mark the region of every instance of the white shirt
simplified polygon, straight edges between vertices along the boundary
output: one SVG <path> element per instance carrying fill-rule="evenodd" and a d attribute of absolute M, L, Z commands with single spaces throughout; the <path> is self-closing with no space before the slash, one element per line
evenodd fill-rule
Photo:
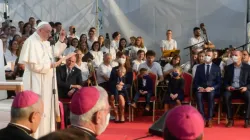
<path fill-rule="evenodd" d="M 116 58 L 116 50 L 114 48 L 110 47 L 110 49 L 105 46 L 104 45 L 101 49 L 102 52 L 105 53 L 110 53 L 112 56 L 112 60 L 115 60 Z"/>
<path fill-rule="evenodd" d="M 6 61 L 7 62 L 15 62 L 17 58 L 17 56 L 11 53 L 12 52 L 8 49 L 6 49 L 6 52 L 4 54 Z"/>
<path fill-rule="evenodd" d="M 212 62 L 209 64 L 205 64 L 205 75 L 207 71 L 207 66 L 209 65 L 209 73 L 210 73 L 212 65 Z"/>
<path fill-rule="evenodd" d="M 163 71 L 164 72 L 166 72 L 174 68 L 173 67 L 170 63 L 168 63 L 164 66 Z"/>
<path fill-rule="evenodd" d="M 147 62 L 145 62 L 141 64 L 140 65 L 138 69 L 145 68 L 150 72 L 151 72 L 157 75 L 158 77 L 163 76 L 163 74 L 162 69 L 160 64 L 156 62 L 153 62 L 152 67 L 149 67 L 147 64 Z"/>
<path fill-rule="evenodd" d="M 132 69 L 137 72 L 138 71 L 140 70 L 138 69 L 140 64 L 144 63 L 146 61 L 140 60 L 142 61 L 135 60 L 131 63 L 133 63 L 133 68 Z"/>
<path fill-rule="evenodd" d="M 112 68 L 113 67 L 119 66 L 119 63 L 116 61 L 112 61 L 111 64 Z"/>
<path fill-rule="evenodd" d="M 143 47 L 145 48 L 139 48 L 135 46 L 131 46 L 131 59 L 134 60 L 135 60 L 137 56 L 137 53 L 139 50 L 143 50 L 146 54 L 147 50 L 146 46 Z"/>
<path fill-rule="evenodd" d="M 94 59 L 93 58 L 94 67 L 99 67 L 99 66 L 103 61 L 103 52 L 101 51 L 97 51 L 99 52 L 91 50 L 90 49 L 90 53 L 93 55 Z"/>
<path fill-rule="evenodd" d="M 190 38 L 189 44 L 191 45 L 189 46 L 196 44 L 198 45 L 193 46 L 193 49 L 198 49 L 196 50 L 201 51 L 203 49 L 202 46 L 204 43 L 203 41 L 205 40 L 201 37 L 198 38 L 200 39 L 198 39 L 194 37 Z M 200 44 L 198 44 L 199 42 Z M 201 42 L 202 42 L 203 43 L 201 43 Z"/>
<path fill-rule="evenodd" d="M 187 62 L 181 65 L 181 67 L 183 70 L 183 72 L 189 72 L 189 71 L 191 68 L 191 61 L 187 61 Z"/>
<path fill-rule="evenodd" d="M 169 40 L 171 41 L 166 40 L 162 40 L 161 48 L 164 48 L 166 50 L 172 50 L 177 49 L 177 42 L 173 39 Z"/>
<path fill-rule="evenodd" d="M 66 37 L 69 38 L 67 37 L 77 38 L 79 41 L 79 37 L 78 36 L 74 34 L 75 35 L 70 35 L 70 34 Z"/>
<path fill-rule="evenodd" d="M 6 49 L 6 52 L 4 54 L 6 61 L 7 65 L 5 66 L 4 67 L 5 70 L 14 70 L 15 62 L 17 58 L 17 56 L 11 53 L 9 49 Z"/>
<path fill-rule="evenodd" d="M 67 48 L 66 48 L 63 53 L 63 56 L 66 56 L 71 53 L 75 51 L 77 49 L 75 47 L 71 46 Z"/>
<path fill-rule="evenodd" d="M 197 68 L 200 64 L 195 64 L 192 69 L 192 76 L 195 77 L 196 70 Z"/>
<path fill-rule="evenodd" d="M 92 41 L 88 39 L 87 42 L 89 49 L 90 51 L 92 48 L 92 44 L 96 41 L 98 41 L 94 39 L 93 41 Z"/>
<path fill-rule="evenodd" d="M 98 67 L 97 72 L 97 80 L 98 84 L 105 82 L 108 82 L 102 77 L 105 76 L 109 78 L 111 73 L 112 67 L 111 65 L 106 65 L 103 63 Z"/>
<path fill-rule="evenodd" d="M 89 70 L 86 62 L 81 62 L 81 64 L 79 67 L 77 64 L 75 65 L 79 70 L 80 68 L 82 75 L 81 73 L 82 77 L 82 80 L 85 81 L 88 79 L 89 75 Z"/>
<path fill-rule="evenodd" d="M 118 50 L 119 45 L 119 41 L 112 40 L 110 47 L 116 49 L 114 50 Z"/>

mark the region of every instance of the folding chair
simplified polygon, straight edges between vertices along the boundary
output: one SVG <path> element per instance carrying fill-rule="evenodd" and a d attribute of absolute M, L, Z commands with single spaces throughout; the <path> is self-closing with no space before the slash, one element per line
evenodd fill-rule
<path fill-rule="evenodd" d="M 192 90 L 192 88 L 193 78 L 191 74 L 184 72 L 182 73 L 182 77 L 183 77 L 185 81 L 184 90 L 184 101 L 183 99 L 182 104 L 187 104 L 191 105 L 192 95 L 191 96 Z"/>
<path fill-rule="evenodd" d="M 154 123 L 155 119 L 155 109 L 157 98 L 157 93 L 156 91 L 157 87 L 156 89 L 157 84 L 156 86 L 157 82 L 156 84 L 157 76 L 153 73 L 149 73 L 149 75 L 152 79 L 153 83 L 152 87 L 153 85 L 153 94 L 150 100 L 150 102 L 154 103 L 153 104 L 153 110 L 152 108 L 153 113 L 152 120 Z M 138 103 L 144 103 L 146 102 L 144 97 L 140 97 L 137 102 Z M 132 121 L 134 121 L 134 110 L 132 107 Z M 138 74 L 137 79 L 142 76 L 140 74 L 139 76 Z M 138 84 L 138 82 L 136 80 L 136 87 L 139 87 L 137 86 Z"/>

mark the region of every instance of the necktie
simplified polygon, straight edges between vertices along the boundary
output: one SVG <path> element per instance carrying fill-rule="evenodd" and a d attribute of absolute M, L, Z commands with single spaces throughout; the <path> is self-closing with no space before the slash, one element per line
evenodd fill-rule
<path fill-rule="evenodd" d="M 71 73 L 71 71 L 72 70 L 68 69 L 66 80 L 67 82 L 68 80 L 68 79 Z"/>
<path fill-rule="evenodd" d="M 206 74 L 206 78 L 208 81 L 209 77 L 209 73 L 210 65 L 207 65 Z"/>

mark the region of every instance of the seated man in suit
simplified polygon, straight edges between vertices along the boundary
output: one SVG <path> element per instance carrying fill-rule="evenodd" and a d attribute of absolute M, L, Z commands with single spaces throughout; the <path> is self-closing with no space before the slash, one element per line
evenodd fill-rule
<path fill-rule="evenodd" d="M 76 56 L 72 56 L 72 57 L 66 60 L 66 64 L 59 67 L 57 67 L 56 72 L 57 78 L 57 82 L 59 98 L 70 99 L 77 89 L 80 89 L 83 84 L 81 73 L 81 70 L 75 67 L 76 61 Z"/>
<path fill-rule="evenodd" d="M 234 50 L 232 54 L 233 64 L 228 65 L 225 69 L 224 80 L 224 85 L 226 89 L 225 93 L 224 94 L 224 100 L 226 104 L 227 112 L 228 122 L 225 127 L 232 127 L 234 123 L 233 121 L 233 117 L 231 101 L 232 99 L 239 98 L 244 99 L 246 106 L 246 110 L 245 123 L 244 128 L 250 127 L 249 118 L 250 120 L 250 67 L 248 64 L 242 63 L 242 52 L 237 50 Z"/>
<path fill-rule="evenodd" d="M 205 54 L 205 64 L 200 64 L 197 68 L 195 75 L 194 84 L 194 88 L 197 89 L 196 96 L 198 108 L 199 111 L 203 117 L 203 118 L 207 120 L 206 125 L 206 127 L 212 127 L 212 119 L 214 107 L 214 99 L 215 91 L 220 87 L 220 83 L 221 79 L 220 69 L 216 64 L 212 63 L 213 55 L 213 54 L 212 50 L 207 50 Z M 203 95 L 205 96 L 206 94 L 208 101 L 208 116 L 206 119 L 205 117 L 203 101 Z"/>

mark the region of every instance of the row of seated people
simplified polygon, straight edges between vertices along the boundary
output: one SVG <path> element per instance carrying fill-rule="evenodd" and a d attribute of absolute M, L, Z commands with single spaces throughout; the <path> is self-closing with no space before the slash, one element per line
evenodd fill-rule
<path fill-rule="evenodd" d="M 134 107 L 136 107 L 136 101 L 138 97 L 137 93 L 133 101 L 129 101 L 127 90 L 124 90 L 131 87 L 133 79 L 133 71 L 130 65 L 130 60 L 124 53 L 120 53 L 117 57 L 118 66 L 114 67 L 110 65 L 112 57 L 110 54 L 104 54 L 104 61 L 97 70 L 97 81 L 99 85 L 104 87 L 110 93 L 111 97 L 110 99 L 111 105 L 116 111 L 117 107 L 115 105 L 116 102 L 118 102 L 120 111 L 122 116 L 119 119 L 118 110 L 115 114 L 115 120 L 123 122 L 125 121 L 124 113 L 125 101 L 129 104 Z M 204 117 L 207 122 L 206 125 L 211 128 L 212 124 L 211 118 L 212 120 L 214 101 L 214 96 L 219 88 L 222 84 L 220 67 L 213 63 L 212 62 L 214 55 L 213 51 L 209 50 L 205 52 L 204 62 L 197 67 L 194 77 L 194 82 L 193 86 L 195 90 L 196 99 L 197 101 L 198 109 Z M 242 53 L 239 51 L 232 51 L 231 55 L 234 64 L 229 65 L 225 69 L 225 76 L 223 84 L 227 92 L 225 92 L 225 102 L 227 106 L 227 112 L 229 121 L 226 127 L 231 127 L 233 124 L 231 106 L 231 96 L 236 94 L 231 94 L 229 93 L 239 91 L 244 92 L 243 100 L 244 98 L 247 104 L 249 99 L 248 89 L 246 88 L 250 81 L 247 80 L 248 72 L 242 75 L 247 75 L 242 77 L 236 76 L 234 69 L 232 72 L 231 68 L 235 65 L 242 62 Z M 175 65 L 179 63 L 180 59 L 179 57 L 174 57 L 171 62 L 173 69 L 169 70 L 166 70 L 167 65 L 163 70 L 164 72 L 164 76 L 170 75 L 169 89 L 165 101 L 165 108 L 169 108 L 169 104 L 175 103 L 174 104 L 180 105 L 180 103 L 183 99 L 183 89 L 185 81 L 181 76 L 182 69 Z M 163 80 L 163 75 L 162 69 L 159 63 L 154 62 L 155 57 L 155 53 L 150 50 L 146 54 L 146 61 L 136 66 L 136 62 L 133 67 L 138 67 L 137 71 L 139 70 L 143 75 L 147 75 L 147 71 L 154 73 L 158 76 L 158 82 Z M 148 100 L 151 94 L 151 89 L 142 89 L 151 81 L 145 82 L 145 80 L 140 80 L 142 81 L 140 85 L 144 85 L 141 90 L 137 90 L 138 93 L 144 95 L 148 95 L 146 99 L 147 101 L 146 110 L 149 110 Z M 203 101 L 203 95 L 208 94 L 209 108 L 208 117 L 205 117 L 204 112 L 202 101 Z M 82 84 L 80 79 L 78 83 L 74 83 L 68 84 L 69 89 L 78 89 Z M 249 111 L 247 110 L 245 121 L 245 127 L 249 127 Z M 68 89 L 68 92 L 64 91 L 64 96 L 71 96 L 74 92 Z M 249 67 L 246 63 L 242 63 L 243 69 L 241 74 Z M 144 51 L 140 51 L 138 54 L 138 58 L 145 57 L 141 54 Z M 77 78 L 81 77 L 79 72 L 78 76 L 72 76 Z M 233 84 L 238 81 L 238 85 Z M 66 73 L 64 77 L 66 82 Z M 240 62 L 236 62 L 236 57 L 237 59 Z M 243 77 L 246 79 L 238 79 Z M 205 63 L 210 65 L 205 65 Z M 67 71 L 65 67 L 65 71 Z"/>

